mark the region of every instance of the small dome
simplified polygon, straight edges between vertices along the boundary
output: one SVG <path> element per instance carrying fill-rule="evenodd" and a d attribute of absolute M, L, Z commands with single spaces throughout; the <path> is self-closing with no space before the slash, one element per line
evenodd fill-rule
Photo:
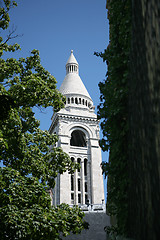
<path fill-rule="evenodd" d="M 69 64 L 77 64 L 78 66 L 78 63 L 73 54 L 73 50 L 71 50 L 71 54 L 66 64 L 66 66 Z"/>
<path fill-rule="evenodd" d="M 79 75 L 79 68 L 78 63 L 75 58 L 73 54 L 73 50 L 71 50 L 71 54 L 67 62 L 66 67 L 66 75 L 63 81 L 59 90 L 62 94 L 66 96 L 67 95 L 73 95 L 82 96 L 86 97 L 92 101 L 92 100 L 88 92 L 81 79 Z"/>

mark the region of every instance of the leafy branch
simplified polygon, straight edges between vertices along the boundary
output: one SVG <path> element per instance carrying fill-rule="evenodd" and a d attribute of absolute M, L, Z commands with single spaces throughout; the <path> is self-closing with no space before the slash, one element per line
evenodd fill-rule
<path fill-rule="evenodd" d="M 107 210 L 110 215 L 116 218 L 117 225 L 111 228 L 118 234 L 123 235 L 127 235 L 128 227 L 127 228 L 128 212 L 128 190 L 129 185 L 128 168 L 128 158 L 129 154 L 128 149 L 128 135 L 129 131 L 128 126 L 128 89 L 129 67 L 129 61 L 131 30 L 131 4 L 130 0 L 121 1 L 115 0 L 113 1 L 107 1 L 107 5 L 110 28 L 110 43 L 103 53 L 95 53 L 96 56 L 100 56 L 108 65 L 108 70 L 106 74 L 106 80 L 99 83 L 99 86 L 101 94 L 100 98 L 101 102 L 98 108 L 98 117 L 102 119 L 101 126 L 103 133 L 103 137 L 100 142 L 101 146 L 104 151 L 110 151 L 109 156 L 109 162 L 102 165 L 103 171 L 108 178 L 107 192 Z"/>
<path fill-rule="evenodd" d="M 0 197 L 1 201 L 0 210 L 0 216 L 1 220 L 0 229 L 0 239 L 16 240 L 23 239 L 41 240 L 45 238 L 49 240 L 54 239 L 61 239 L 61 236 L 67 236 L 70 232 L 78 233 L 89 225 L 83 220 L 84 213 L 77 207 L 70 208 L 66 203 L 53 208 L 48 190 L 54 187 L 57 174 L 62 174 L 67 171 L 72 174 L 78 166 L 72 162 L 69 156 L 59 148 L 55 147 L 59 138 L 54 134 L 51 135 L 48 131 L 43 131 L 39 128 L 40 122 L 35 118 L 34 107 L 38 107 L 40 109 L 52 106 L 55 111 L 59 111 L 64 106 L 65 98 L 57 89 L 56 84 L 56 80 L 41 64 L 39 51 L 34 49 L 29 57 L 25 58 L 22 57 L 18 59 L 12 58 L 2 59 L 3 51 L 9 51 L 14 52 L 20 48 L 19 44 L 8 45 L 8 41 L 16 37 L 14 28 L 3 43 L 0 37 L 0 104 L 0 160 L 3 167 L 0 168 Z M 9 10 L 17 4 L 13 1 L 3 0 L 4 7 L 0 9 L 0 28 L 4 30 L 8 27 L 9 21 Z"/>

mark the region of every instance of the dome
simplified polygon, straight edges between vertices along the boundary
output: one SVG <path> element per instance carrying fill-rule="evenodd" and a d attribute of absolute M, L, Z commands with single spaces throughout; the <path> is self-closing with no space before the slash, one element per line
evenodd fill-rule
<path fill-rule="evenodd" d="M 69 64 L 73 64 L 71 63 L 76 64 L 78 65 L 78 63 L 73 54 L 73 50 L 71 50 L 71 54 L 66 64 L 66 66 Z"/>
<path fill-rule="evenodd" d="M 92 100 L 88 92 L 81 79 L 79 75 L 79 68 L 78 63 L 75 58 L 73 54 L 73 50 L 71 50 L 71 54 L 66 64 L 66 75 L 63 81 L 59 90 L 62 94 L 66 96 L 67 95 L 78 95 L 83 96 L 89 98 L 92 102 Z"/>
<path fill-rule="evenodd" d="M 90 100 L 91 98 L 81 79 L 79 75 L 74 73 L 71 74 L 68 74 L 66 75 L 64 80 L 60 88 L 60 92 L 64 95 L 82 95 L 88 97 Z"/>

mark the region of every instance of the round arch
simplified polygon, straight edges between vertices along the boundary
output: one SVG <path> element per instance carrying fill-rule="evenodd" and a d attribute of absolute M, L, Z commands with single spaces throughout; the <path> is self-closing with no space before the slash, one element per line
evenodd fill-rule
<path fill-rule="evenodd" d="M 85 132 L 79 129 L 76 129 L 72 131 L 71 134 L 70 145 L 72 146 L 83 147 L 87 147 L 87 143 L 86 134 L 84 133 Z"/>
<path fill-rule="evenodd" d="M 70 136 L 71 136 L 71 133 L 75 130 L 79 130 L 83 132 L 84 132 L 84 133 L 86 136 L 86 140 L 87 140 L 93 137 L 93 133 L 91 129 L 86 125 L 84 124 L 78 123 L 78 125 L 77 127 L 77 123 L 71 123 L 73 124 L 69 124 L 65 130 L 65 133 L 63 134 Z"/>

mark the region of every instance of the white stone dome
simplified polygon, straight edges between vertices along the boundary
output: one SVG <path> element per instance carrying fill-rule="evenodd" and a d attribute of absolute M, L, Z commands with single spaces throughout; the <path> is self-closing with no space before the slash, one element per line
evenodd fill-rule
<path fill-rule="evenodd" d="M 76 64 L 78 65 L 78 63 L 73 54 L 73 50 L 71 50 L 71 54 L 66 64 L 66 66 L 69 64 L 73 64 L 71 63 Z"/>
<path fill-rule="evenodd" d="M 88 100 L 92 101 L 92 100 L 88 92 L 81 79 L 79 75 L 79 68 L 78 63 L 75 58 L 73 54 L 73 50 L 71 50 L 71 54 L 66 64 L 66 75 L 61 85 L 59 90 L 63 95 L 68 96 L 66 95 L 73 96 L 77 95 L 78 96 L 82 96 L 88 99 Z"/>
<path fill-rule="evenodd" d="M 91 98 L 81 79 L 79 75 L 75 73 L 71 73 L 66 75 L 64 80 L 60 88 L 60 92 L 64 95 L 81 95 L 86 97 L 90 99 L 91 101 Z"/>

